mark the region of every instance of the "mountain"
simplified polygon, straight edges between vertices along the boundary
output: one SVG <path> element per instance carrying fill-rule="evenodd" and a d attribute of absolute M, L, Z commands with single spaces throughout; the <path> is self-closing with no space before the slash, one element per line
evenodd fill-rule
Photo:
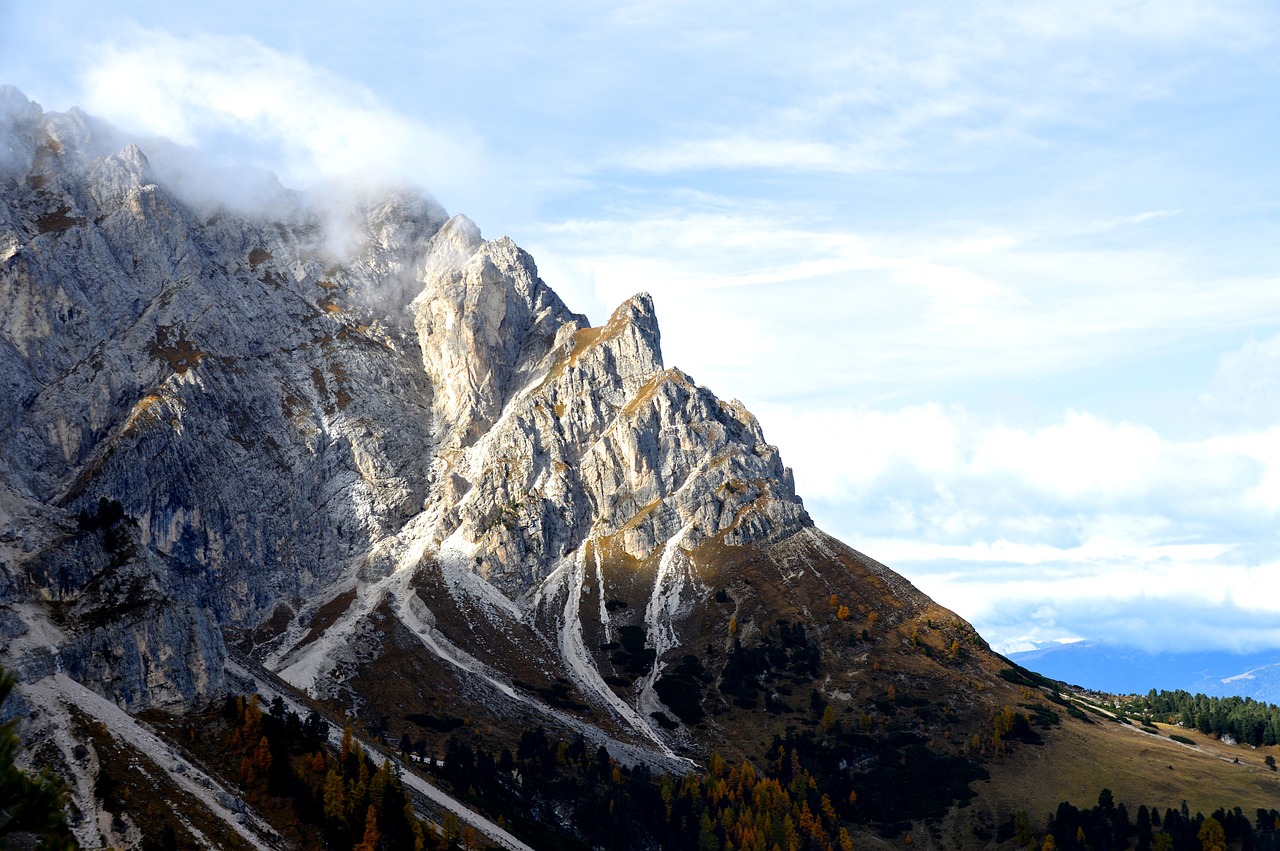
<path fill-rule="evenodd" d="M 1076 642 L 1009 654 L 1011 660 L 1051 678 L 1092 689 L 1116 694 L 1145 693 L 1151 689 L 1182 690 L 1214 696 L 1236 696 L 1252 698 L 1263 702 L 1280 704 L 1280 662 L 1273 653 L 1239 654 L 1217 651 L 1154 654 L 1135 648 Z"/>
<path fill-rule="evenodd" d="M 886 567 L 815 528 L 777 451 L 742 404 L 721 399 L 663 360 L 654 302 L 638 293 L 596 328 L 565 305 L 512 240 L 484 240 L 475 224 L 403 189 L 350 193 L 341 206 L 279 188 L 252 213 L 200 201 L 177 174 L 81 111 L 47 114 L 11 88 L 0 91 L 0 533 L 0 662 L 22 681 L 6 717 L 21 718 L 33 760 L 68 778 L 74 834 L 84 847 L 387 847 L 391 818 L 369 801 L 370 789 L 400 789 L 456 843 L 456 819 L 503 847 L 719 847 L 807 830 L 802 847 L 930 836 L 939 847 L 985 844 L 1019 808 L 1045 812 L 1061 797 L 1062 763 L 1146 734 L 1099 735 L 1072 696 L 993 653 L 973 628 Z M 1242 805 L 1274 799 L 1271 776 L 1228 786 Z M 1192 758 L 1167 739 L 1154 747 L 1171 766 Z M 995 787 L 978 781 L 1017 769 Z"/>

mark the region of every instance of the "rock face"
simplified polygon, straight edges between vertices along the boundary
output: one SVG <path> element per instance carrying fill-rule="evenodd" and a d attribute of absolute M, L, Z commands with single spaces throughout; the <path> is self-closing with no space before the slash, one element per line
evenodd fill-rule
<path fill-rule="evenodd" d="M 465 584 L 544 637 L 550 655 L 564 653 L 559 636 L 570 575 L 591 546 L 636 566 L 656 561 L 674 540 L 687 551 L 713 540 L 735 546 L 779 541 L 810 526 L 787 470 L 751 415 L 663 365 L 654 305 L 644 293 L 629 300 L 600 328 L 571 312 L 539 277 L 532 259 L 506 238 L 487 243 L 473 224 L 420 197 L 397 192 L 355 205 L 356 247 L 343 255 L 330 251 L 332 223 L 283 189 L 267 214 L 255 218 L 185 204 L 152 169 L 145 154 L 81 113 L 47 114 L 10 88 L 1 92 L 4 144 L 0 150 L 0 446 L 0 599 L 26 636 L 11 643 L 9 664 L 42 657 L 130 709 L 197 702 L 220 687 L 225 631 L 262 636 L 262 653 L 283 671 L 297 660 L 319 601 L 357 587 L 361 602 L 335 628 L 382 603 L 380 582 L 430 563 L 466 568 Z M 330 659 L 305 686 L 341 681 Z"/>

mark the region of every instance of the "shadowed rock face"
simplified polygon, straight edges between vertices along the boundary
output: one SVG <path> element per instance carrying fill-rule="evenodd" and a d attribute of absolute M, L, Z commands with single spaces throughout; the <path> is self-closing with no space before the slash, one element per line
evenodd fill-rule
<path fill-rule="evenodd" d="M 223 629 L 271 628 L 260 657 L 318 691 L 351 676 L 331 646 L 315 665 L 296 667 L 316 638 L 308 625 L 322 605 L 356 588 L 356 603 L 327 626 L 337 637 L 358 635 L 360 620 L 394 597 L 394 583 L 443 564 L 442 585 L 414 596 L 430 610 L 433 595 L 470 595 L 540 636 L 549 665 L 566 668 L 565 600 L 579 597 L 585 571 L 615 568 L 585 562 L 587 550 L 650 569 L 645 594 L 658 594 L 660 558 L 714 543 L 737 546 L 779 541 L 810 525 L 786 468 L 750 413 L 663 366 L 654 305 L 643 293 L 628 301 L 600 328 L 571 312 L 539 277 L 532 259 L 506 238 L 486 243 L 473 223 L 405 192 L 353 203 L 343 222 L 356 233 L 352 250 L 332 253 L 334 223 L 283 189 L 263 216 L 193 208 L 153 173 L 144 152 L 78 112 L 48 115 L 9 88 L 0 115 L 0 462 L 0 598 L 10 639 L 5 660 L 33 674 L 59 667 L 131 709 L 189 703 L 217 691 L 222 681 Z"/>

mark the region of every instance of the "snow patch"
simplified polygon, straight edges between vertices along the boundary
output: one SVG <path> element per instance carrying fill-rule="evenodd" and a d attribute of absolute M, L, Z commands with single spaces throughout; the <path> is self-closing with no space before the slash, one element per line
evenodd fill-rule
<path fill-rule="evenodd" d="M 1256 680 L 1259 673 L 1266 672 L 1276 668 L 1280 668 L 1280 664 L 1273 664 L 1269 665 L 1264 665 L 1227 678 L 1221 679 L 1222 684 L 1227 684 L 1240 681 L 1251 680 Z"/>
<path fill-rule="evenodd" d="M 606 643 L 614 640 L 611 620 L 608 613 L 602 564 L 602 558 L 598 547 L 592 547 L 593 551 L 598 592 L 598 599 L 599 615 Z"/>
<path fill-rule="evenodd" d="M 418 639 L 432 653 L 455 667 L 480 678 L 508 697 L 518 700 L 523 699 L 510 684 L 504 682 L 494 670 L 445 638 L 434 626 L 434 617 L 427 606 L 409 585 L 409 576 L 402 577 L 401 584 L 391 601 L 391 609 L 396 616 Z"/>
<path fill-rule="evenodd" d="M 682 598 L 684 590 L 693 584 L 692 565 L 680 546 L 695 524 L 691 521 L 666 541 L 660 558 L 651 594 L 645 610 L 645 624 L 656 654 L 654 665 L 642 681 L 638 703 L 641 712 L 648 713 L 660 711 L 665 708 L 657 696 L 654 687 L 666 664 L 663 660 L 664 653 L 679 645 L 674 623 L 687 607 Z"/>
<path fill-rule="evenodd" d="M 604 745 L 610 753 L 630 764 L 656 764 L 655 755 L 611 737 L 592 725 L 520 693 L 502 678 L 501 674 L 449 641 L 434 626 L 434 618 L 429 608 L 408 585 L 409 576 L 404 576 L 399 591 L 390 597 L 392 611 L 428 650 L 444 661 L 479 679 L 507 698 L 547 717 L 558 724 L 582 734 L 591 744 Z M 674 754 L 659 741 L 657 743 L 665 760 L 664 770 L 679 770 L 688 768 L 693 762 Z M 636 715 L 610 692 L 624 710 Z M 575 663 L 570 661 L 570 673 L 575 673 Z M 580 629 L 577 643 L 582 646 Z M 653 739 L 653 733 L 649 729 L 647 736 Z M 583 648 L 579 661 L 586 656 Z"/>
<path fill-rule="evenodd" d="M 429 536 L 418 534 L 414 523 L 415 528 L 402 533 L 403 539 L 389 543 L 394 556 L 395 566 L 389 574 L 375 582 L 356 585 L 356 597 L 343 615 L 320 636 L 302 648 L 277 660 L 275 670 L 282 679 L 294 686 L 314 695 L 318 683 L 333 670 L 339 660 L 349 653 L 354 632 L 375 608 L 386 598 L 388 591 L 394 587 L 403 587 L 423 558 L 430 540 Z"/>
<path fill-rule="evenodd" d="M 562 579 L 565 595 L 565 601 L 560 624 L 560 649 L 571 676 L 582 690 L 594 693 L 604 705 L 610 708 L 626 723 L 650 739 L 669 757 L 679 759 L 662 740 L 652 726 L 608 687 L 585 648 L 580 612 L 581 597 L 585 574 L 585 547 L 581 547 L 572 560 L 557 573 Z"/>

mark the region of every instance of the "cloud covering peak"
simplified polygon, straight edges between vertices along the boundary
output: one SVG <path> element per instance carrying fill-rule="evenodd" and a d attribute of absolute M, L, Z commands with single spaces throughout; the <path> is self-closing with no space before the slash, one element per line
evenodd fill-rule
<path fill-rule="evenodd" d="M 444 198 L 482 180 L 480 143 L 462 128 L 446 131 L 395 111 L 368 89 L 344 80 L 298 56 L 274 50 L 248 35 L 222 36 L 203 34 L 182 37 L 163 31 L 135 29 L 123 40 L 98 47 L 84 76 L 84 108 L 128 131 L 166 138 L 238 167 L 249 164 L 277 173 L 288 186 L 307 187 L 322 181 L 410 181 Z"/>

